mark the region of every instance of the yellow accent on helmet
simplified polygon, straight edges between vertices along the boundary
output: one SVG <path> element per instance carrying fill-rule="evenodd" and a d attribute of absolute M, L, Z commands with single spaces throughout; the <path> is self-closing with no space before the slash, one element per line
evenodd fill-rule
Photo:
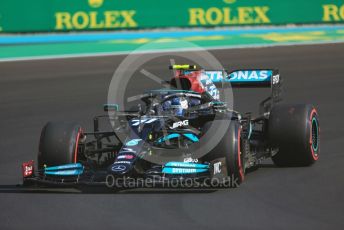
<path fill-rule="evenodd" d="M 196 69 L 196 65 L 191 65 L 187 64 L 179 65 L 175 64 L 177 65 L 173 65 L 169 68 L 171 69 L 180 70 L 192 70 Z"/>

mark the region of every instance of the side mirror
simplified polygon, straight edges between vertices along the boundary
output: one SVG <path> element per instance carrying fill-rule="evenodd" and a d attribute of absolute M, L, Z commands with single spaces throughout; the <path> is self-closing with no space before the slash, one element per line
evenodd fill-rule
<path fill-rule="evenodd" d="M 118 104 L 105 104 L 104 103 L 103 108 L 105 112 L 112 111 L 119 111 L 119 107 Z"/>

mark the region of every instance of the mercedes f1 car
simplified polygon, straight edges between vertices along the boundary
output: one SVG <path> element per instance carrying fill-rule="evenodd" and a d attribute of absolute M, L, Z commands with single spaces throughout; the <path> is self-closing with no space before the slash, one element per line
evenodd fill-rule
<path fill-rule="evenodd" d="M 146 105 L 143 110 L 140 105 L 135 111 L 120 111 L 117 104 L 105 104 L 104 109 L 108 114 L 94 118 L 94 130 L 88 133 L 76 123 L 58 122 L 50 122 L 46 124 L 41 133 L 37 163 L 37 168 L 33 160 L 22 164 L 24 185 L 34 184 L 52 186 L 107 185 L 119 186 L 125 184 L 127 179 L 148 179 L 155 184 L 164 184 L 172 179 L 181 182 L 189 180 L 196 181 L 202 184 L 208 184 L 215 178 L 220 185 L 230 181 L 229 185 L 235 187 L 242 183 L 248 169 L 257 168 L 263 159 L 271 158 L 275 165 L 283 167 L 312 165 L 318 158 L 320 150 L 319 145 L 319 123 L 318 114 L 314 106 L 306 104 L 281 104 L 282 79 L 277 70 L 269 69 L 237 70 L 233 71 L 197 69 L 195 65 L 175 65 L 170 67 L 174 72 L 174 77 L 168 82 L 171 87 L 167 89 L 151 90 L 142 95 L 140 99 Z M 227 85 L 234 88 L 249 87 L 266 87 L 271 89 L 271 95 L 259 104 L 260 114 L 254 117 L 249 113 L 240 113 L 231 109 L 226 101 L 222 100 L 222 90 L 226 90 Z M 100 130 L 100 123 L 104 118 L 109 119 L 112 126 L 112 130 Z"/>

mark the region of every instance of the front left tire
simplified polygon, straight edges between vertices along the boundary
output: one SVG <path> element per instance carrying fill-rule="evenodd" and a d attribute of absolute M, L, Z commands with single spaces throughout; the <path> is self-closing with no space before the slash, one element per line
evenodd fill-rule
<path fill-rule="evenodd" d="M 73 163 L 76 163 L 78 159 L 78 146 L 82 130 L 80 125 L 75 123 L 59 122 L 48 122 L 42 130 L 39 144 L 38 163 L 38 168 L 41 169 L 45 166 L 54 166 Z"/>

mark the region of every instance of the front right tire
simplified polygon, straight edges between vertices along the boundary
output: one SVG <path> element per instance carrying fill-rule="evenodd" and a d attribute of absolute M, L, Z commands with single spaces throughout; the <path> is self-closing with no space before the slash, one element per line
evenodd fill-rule
<path fill-rule="evenodd" d="M 212 160 L 224 158 L 226 163 L 227 176 L 231 181 L 230 183 L 231 187 L 236 187 L 241 184 L 244 180 L 245 175 L 244 160 L 243 152 L 241 150 L 242 142 L 241 131 L 241 127 L 239 122 L 235 120 L 213 120 L 215 121 L 207 122 L 204 126 L 203 130 L 209 130 L 211 126 L 220 127 L 228 127 L 225 133 L 218 144 L 206 155 L 206 160 Z M 206 142 L 208 140 L 200 140 Z M 207 138 L 206 134 L 204 137 Z"/>

